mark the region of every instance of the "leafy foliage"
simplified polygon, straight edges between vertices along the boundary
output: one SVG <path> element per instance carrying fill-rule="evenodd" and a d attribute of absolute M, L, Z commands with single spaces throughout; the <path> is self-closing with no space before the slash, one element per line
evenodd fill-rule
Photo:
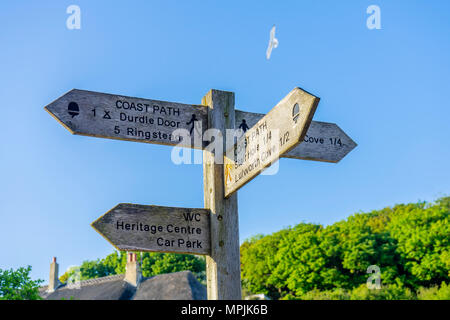
<path fill-rule="evenodd" d="M 450 290 L 447 285 L 450 281 L 450 255 L 449 246 L 450 226 L 449 222 L 450 196 L 429 204 L 423 203 L 400 205 L 376 211 L 355 214 L 347 219 L 326 227 L 319 225 L 302 223 L 267 236 L 260 235 L 245 241 L 241 246 L 241 265 L 243 284 L 248 292 L 263 293 L 274 299 L 410 299 L 429 297 L 447 297 Z M 368 277 L 367 268 L 372 265 L 377 265 L 381 270 L 382 290 L 369 290 L 366 285 Z M 441 288 L 435 287 L 441 284 Z"/>
<path fill-rule="evenodd" d="M 8 270 L 4 270 L 0 269 L 0 300 L 37 300 L 41 299 L 39 295 L 39 286 L 44 280 L 38 280 L 34 281 L 30 279 L 31 266 L 27 266 L 26 268 L 22 267 L 15 270 L 12 269 Z"/>
<path fill-rule="evenodd" d="M 417 295 L 419 300 L 450 300 L 450 285 L 443 282 L 439 288 L 439 286 L 435 286 L 428 288 L 420 288 Z"/>

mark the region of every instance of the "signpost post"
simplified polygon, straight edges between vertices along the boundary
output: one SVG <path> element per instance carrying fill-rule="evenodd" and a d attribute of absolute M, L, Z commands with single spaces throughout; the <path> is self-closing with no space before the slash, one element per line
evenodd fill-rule
<path fill-rule="evenodd" d="M 266 115 L 234 110 L 234 93 L 211 89 L 202 100 L 201 106 L 123 96 L 73 89 L 44 108 L 73 134 L 122 140 L 203 149 L 204 209 L 177 208 L 128 204 L 119 204 L 95 221 L 91 225 L 114 246 L 119 250 L 169 252 L 206 255 L 208 299 L 241 299 L 241 289 L 237 190 L 280 157 L 332 162 L 338 162 L 357 145 L 335 124 L 311 121 L 320 98 L 296 87 Z M 241 128 L 245 132 L 231 148 L 226 148 L 225 130 Z M 220 144 L 215 143 L 215 149 L 208 148 L 203 140 L 206 129 L 215 129 L 219 131 Z M 223 161 L 216 161 L 218 157 L 223 157 Z"/>
<path fill-rule="evenodd" d="M 239 232 L 238 215 L 237 192 L 226 199 L 224 195 L 224 165 L 215 161 L 217 152 L 222 153 L 226 150 L 224 138 L 222 144 L 218 146 L 218 150 L 209 151 L 203 150 L 203 169 L 204 201 L 205 207 L 211 211 L 211 255 L 206 257 L 207 269 L 207 294 L 209 300 L 237 300 L 242 299 L 241 292 L 240 263 Z M 223 134 L 228 129 L 234 129 L 235 120 L 234 109 L 234 93 L 216 90 L 211 90 L 203 97 L 202 104 L 208 107 L 208 128 L 216 128 Z"/>

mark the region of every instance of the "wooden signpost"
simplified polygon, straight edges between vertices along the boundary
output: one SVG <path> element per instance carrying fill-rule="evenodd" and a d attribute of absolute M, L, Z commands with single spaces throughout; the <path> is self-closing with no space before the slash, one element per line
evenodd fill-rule
<path fill-rule="evenodd" d="M 204 209 L 177 208 L 129 204 L 119 204 L 91 224 L 94 228 L 119 250 L 169 252 L 206 255 L 208 299 L 241 299 L 241 289 L 237 190 L 257 175 L 267 166 L 281 157 L 332 162 L 338 162 L 357 145 L 336 124 L 311 121 L 320 98 L 296 87 L 266 115 L 234 110 L 234 93 L 210 89 L 203 99 L 201 106 L 107 94 L 73 89 L 44 108 L 73 134 L 123 140 L 203 149 Z M 226 139 L 222 139 L 223 145 L 211 150 L 202 142 L 205 131 L 213 128 L 219 130 L 224 137 L 227 129 L 242 129 L 244 133 L 233 146 L 226 146 Z M 223 156 L 224 162 L 215 162 L 217 151 Z M 189 140 L 179 132 L 188 132 Z M 195 138 L 200 137 L 200 143 Z"/>
<path fill-rule="evenodd" d="M 296 146 L 302 141 L 311 122 L 317 106 L 319 102 L 318 98 L 299 88 L 295 88 L 266 115 L 262 118 L 240 138 L 232 148 L 232 150 L 228 150 L 224 159 L 225 167 L 225 198 L 236 191 L 260 173 L 263 169 L 279 159 L 279 157 Z"/>
<path fill-rule="evenodd" d="M 196 145 L 175 136 L 174 131 L 178 129 L 185 129 L 192 135 L 197 134 L 201 137 L 208 128 L 207 121 L 207 107 L 200 105 L 193 105 L 138 98 L 73 89 L 44 108 L 72 134 L 80 135 L 167 145 L 172 146 L 178 145 L 193 148 L 201 148 L 205 145 Z M 341 130 L 336 124 L 323 122 L 312 121 L 303 142 L 280 157 L 329 162 L 337 163 L 356 147 L 356 143 Z M 264 114 L 235 110 L 235 128 L 239 128 L 244 123 L 249 129 L 265 116 Z"/>
<path fill-rule="evenodd" d="M 200 138 L 207 127 L 207 109 L 203 106 L 153 100 L 116 95 L 73 89 L 44 108 L 73 134 L 131 141 L 176 146 L 196 147 L 190 141 L 173 134 L 176 129 L 186 129 L 193 138 L 196 133 Z M 201 143 L 197 148 L 202 148 Z"/>
<path fill-rule="evenodd" d="M 283 158 L 290 158 L 297 159 L 318 161 L 336 163 L 343 159 L 350 151 L 354 149 L 357 145 L 340 127 L 333 123 L 312 121 L 305 136 L 299 145 L 281 156 Z M 254 113 L 236 110 L 236 128 L 245 124 L 250 128 L 254 126 L 259 120 L 265 116 L 264 114 Z"/>
<path fill-rule="evenodd" d="M 127 251 L 142 251 L 165 252 L 184 253 L 206 255 L 210 254 L 210 231 L 209 210 L 205 209 L 196 209 L 154 206 L 130 204 L 119 204 L 92 223 L 92 227 L 96 230 L 118 250 Z"/>

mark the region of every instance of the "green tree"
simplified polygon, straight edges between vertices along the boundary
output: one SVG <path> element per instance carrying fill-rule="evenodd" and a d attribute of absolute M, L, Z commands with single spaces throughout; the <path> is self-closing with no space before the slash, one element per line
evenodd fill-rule
<path fill-rule="evenodd" d="M 0 300 L 37 300 L 41 299 L 39 295 L 39 286 L 44 280 L 31 280 L 30 275 L 31 270 L 31 266 L 25 267 L 27 268 L 21 267 L 16 270 L 11 269 L 9 270 L 4 270 L 0 269 Z"/>
<path fill-rule="evenodd" d="M 204 271 L 206 267 L 204 258 L 198 257 L 191 255 L 180 254 L 164 253 L 149 253 L 145 252 L 147 253 L 142 253 L 142 274 L 144 277 L 148 277 L 160 274 L 176 272 L 185 270 L 189 270 L 196 274 L 200 273 Z"/>
<path fill-rule="evenodd" d="M 264 293 L 274 299 L 338 298 L 343 299 L 415 299 L 417 291 L 422 290 L 422 295 L 439 290 L 437 297 L 445 297 L 450 279 L 450 255 L 449 246 L 450 226 L 449 221 L 450 197 L 444 197 L 433 203 L 422 202 L 385 208 L 367 213 L 356 213 L 345 220 L 326 227 L 319 225 L 302 223 L 267 236 L 257 236 L 246 241 L 241 246 L 241 268 L 243 284 L 247 292 Z M 368 290 L 366 283 L 368 277 L 367 268 L 373 264 L 381 269 L 382 290 Z M 440 284 L 442 289 L 435 289 Z"/>
<path fill-rule="evenodd" d="M 243 284 L 245 289 L 250 293 L 263 293 L 273 298 L 278 298 L 280 297 L 285 286 L 282 288 L 277 285 L 280 281 L 272 274 L 278 264 L 278 260 L 276 256 L 279 246 L 280 241 L 289 233 L 289 230 L 283 230 L 268 236 L 258 235 L 243 242 L 240 249 L 241 253 L 241 265 Z"/>
<path fill-rule="evenodd" d="M 418 290 L 418 294 L 417 295 L 419 300 L 450 300 L 450 284 L 447 284 L 443 282 L 440 287 L 438 286 L 434 286 L 427 288 L 422 287 Z"/>
<path fill-rule="evenodd" d="M 397 251 L 401 259 L 401 264 L 405 266 L 406 271 L 409 276 L 406 281 L 408 285 L 413 287 L 422 286 L 431 286 L 445 281 L 449 282 L 450 270 L 450 265 L 449 242 L 450 234 L 449 211 L 449 203 L 448 199 L 444 198 L 433 205 L 407 205 L 397 206 L 396 210 L 396 214 L 392 216 L 392 221 L 388 227 L 391 235 L 397 242 Z"/>

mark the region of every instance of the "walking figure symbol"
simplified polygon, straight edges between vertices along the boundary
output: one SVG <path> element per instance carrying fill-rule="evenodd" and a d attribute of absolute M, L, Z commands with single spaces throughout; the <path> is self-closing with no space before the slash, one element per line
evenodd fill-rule
<path fill-rule="evenodd" d="M 232 182 L 232 178 L 231 173 L 232 164 L 226 164 L 225 177 L 225 185 L 226 183 L 226 186 L 229 179 L 231 183 Z"/>
<path fill-rule="evenodd" d="M 195 125 L 195 121 L 199 121 L 196 117 L 196 115 L 194 114 L 192 114 L 192 117 L 190 121 L 186 123 L 187 125 L 192 124 L 190 131 L 191 136 Z"/>
<path fill-rule="evenodd" d="M 243 119 L 241 124 L 239 125 L 239 129 L 242 129 L 245 133 L 249 128 L 246 123 L 246 121 L 247 120 Z"/>

